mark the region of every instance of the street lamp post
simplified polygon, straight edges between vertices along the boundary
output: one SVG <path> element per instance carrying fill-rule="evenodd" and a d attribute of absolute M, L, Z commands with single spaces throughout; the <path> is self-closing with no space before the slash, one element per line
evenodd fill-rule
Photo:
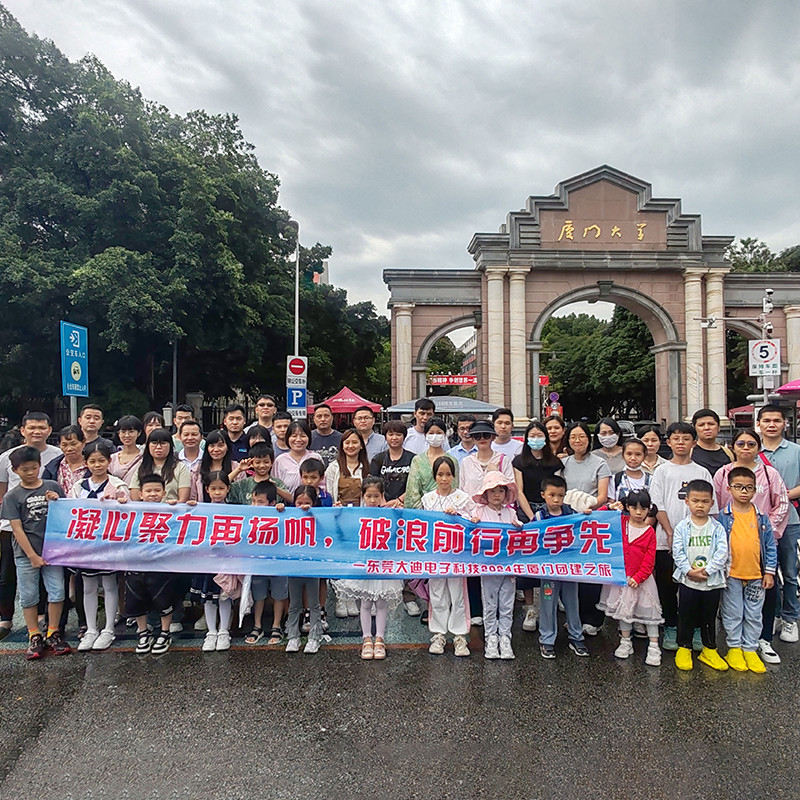
<path fill-rule="evenodd" d="M 294 230 L 296 234 L 295 261 L 295 286 L 294 303 L 295 307 L 294 314 L 294 355 L 299 355 L 299 282 L 300 272 L 299 257 L 300 253 L 299 236 L 299 223 L 295 220 L 290 220 L 287 226 Z"/>

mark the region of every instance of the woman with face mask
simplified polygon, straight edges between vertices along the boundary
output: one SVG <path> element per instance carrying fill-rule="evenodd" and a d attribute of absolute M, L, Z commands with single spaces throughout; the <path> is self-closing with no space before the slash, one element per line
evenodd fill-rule
<path fill-rule="evenodd" d="M 412 459 L 409 471 L 404 502 L 405 508 L 422 508 L 421 502 L 422 496 L 436 488 L 436 483 L 433 473 L 433 463 L 439 458 L 445 455 L 446 437 L 446 426 L 442 418 L 434 417 L 425 422 L 424 431 L 427 449 L 417 455 Z M 454 466 L 454 485 L 458 485 L 458 468 L 457 459 L 453 458 Z"/>
<path fill-rule="evenodd" d="M 593 453 L 606 460 L 612 475 L 622 471 L 626 467 L 622 452 L 622 430 L 616 421 L 610 418 L 603 418 L 598 422 L 595 432 Z"/>

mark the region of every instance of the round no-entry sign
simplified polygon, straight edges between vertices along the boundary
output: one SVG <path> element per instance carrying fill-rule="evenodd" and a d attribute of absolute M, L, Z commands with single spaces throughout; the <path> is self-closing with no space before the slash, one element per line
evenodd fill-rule
<path fill-rule="evenodd" d="M 304 359 L 298 358 L 291 358 L 288 362 L 288 369 L 291 374 L 296 375 L 301 375 L 305 372 L 306 368 L 306 363 Z"/>

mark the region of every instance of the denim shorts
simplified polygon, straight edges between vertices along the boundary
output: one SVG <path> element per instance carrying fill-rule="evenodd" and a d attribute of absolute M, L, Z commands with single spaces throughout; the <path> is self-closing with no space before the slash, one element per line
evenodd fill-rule
<path fill-rule="evenodd" d="M 25 608 L 37 606 L 39 602 L 39 582 L 40 574 L 45 587 L 48 601 L 52 603 L 63 602 L 65 598 L 65 589 L 64 570 L 62 566 L 46 565 L 38 569 L 32 566 L 29 558 L 24 555 L 15 555 L 16 572 L 21 606 Z"/>
<path fill-rule="evenodd" d="M 253 575 L 252 580 L 251 589 L 254 601 L 258 601 L 265 600 L 269 594 L 274 600 L 284 600 L 288 598 L 288 576 L 283 576 L 271 577 L 267 576 Z"/>

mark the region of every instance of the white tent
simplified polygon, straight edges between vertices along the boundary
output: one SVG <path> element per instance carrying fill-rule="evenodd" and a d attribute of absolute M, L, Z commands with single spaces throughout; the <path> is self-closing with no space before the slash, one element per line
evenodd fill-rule
<path fill-rule="evenodd" d="M 437 414 L 455 414 L 462 413 L 485 414 L 492 414 L 499 406 L 468 398 L 458 396 L 446 395 L 428 397 L 435 405 Z M 408 402 L 392 406 L 387 409 L 387 413 L 398 414 L 414 413 L 415 399 Z"/>

